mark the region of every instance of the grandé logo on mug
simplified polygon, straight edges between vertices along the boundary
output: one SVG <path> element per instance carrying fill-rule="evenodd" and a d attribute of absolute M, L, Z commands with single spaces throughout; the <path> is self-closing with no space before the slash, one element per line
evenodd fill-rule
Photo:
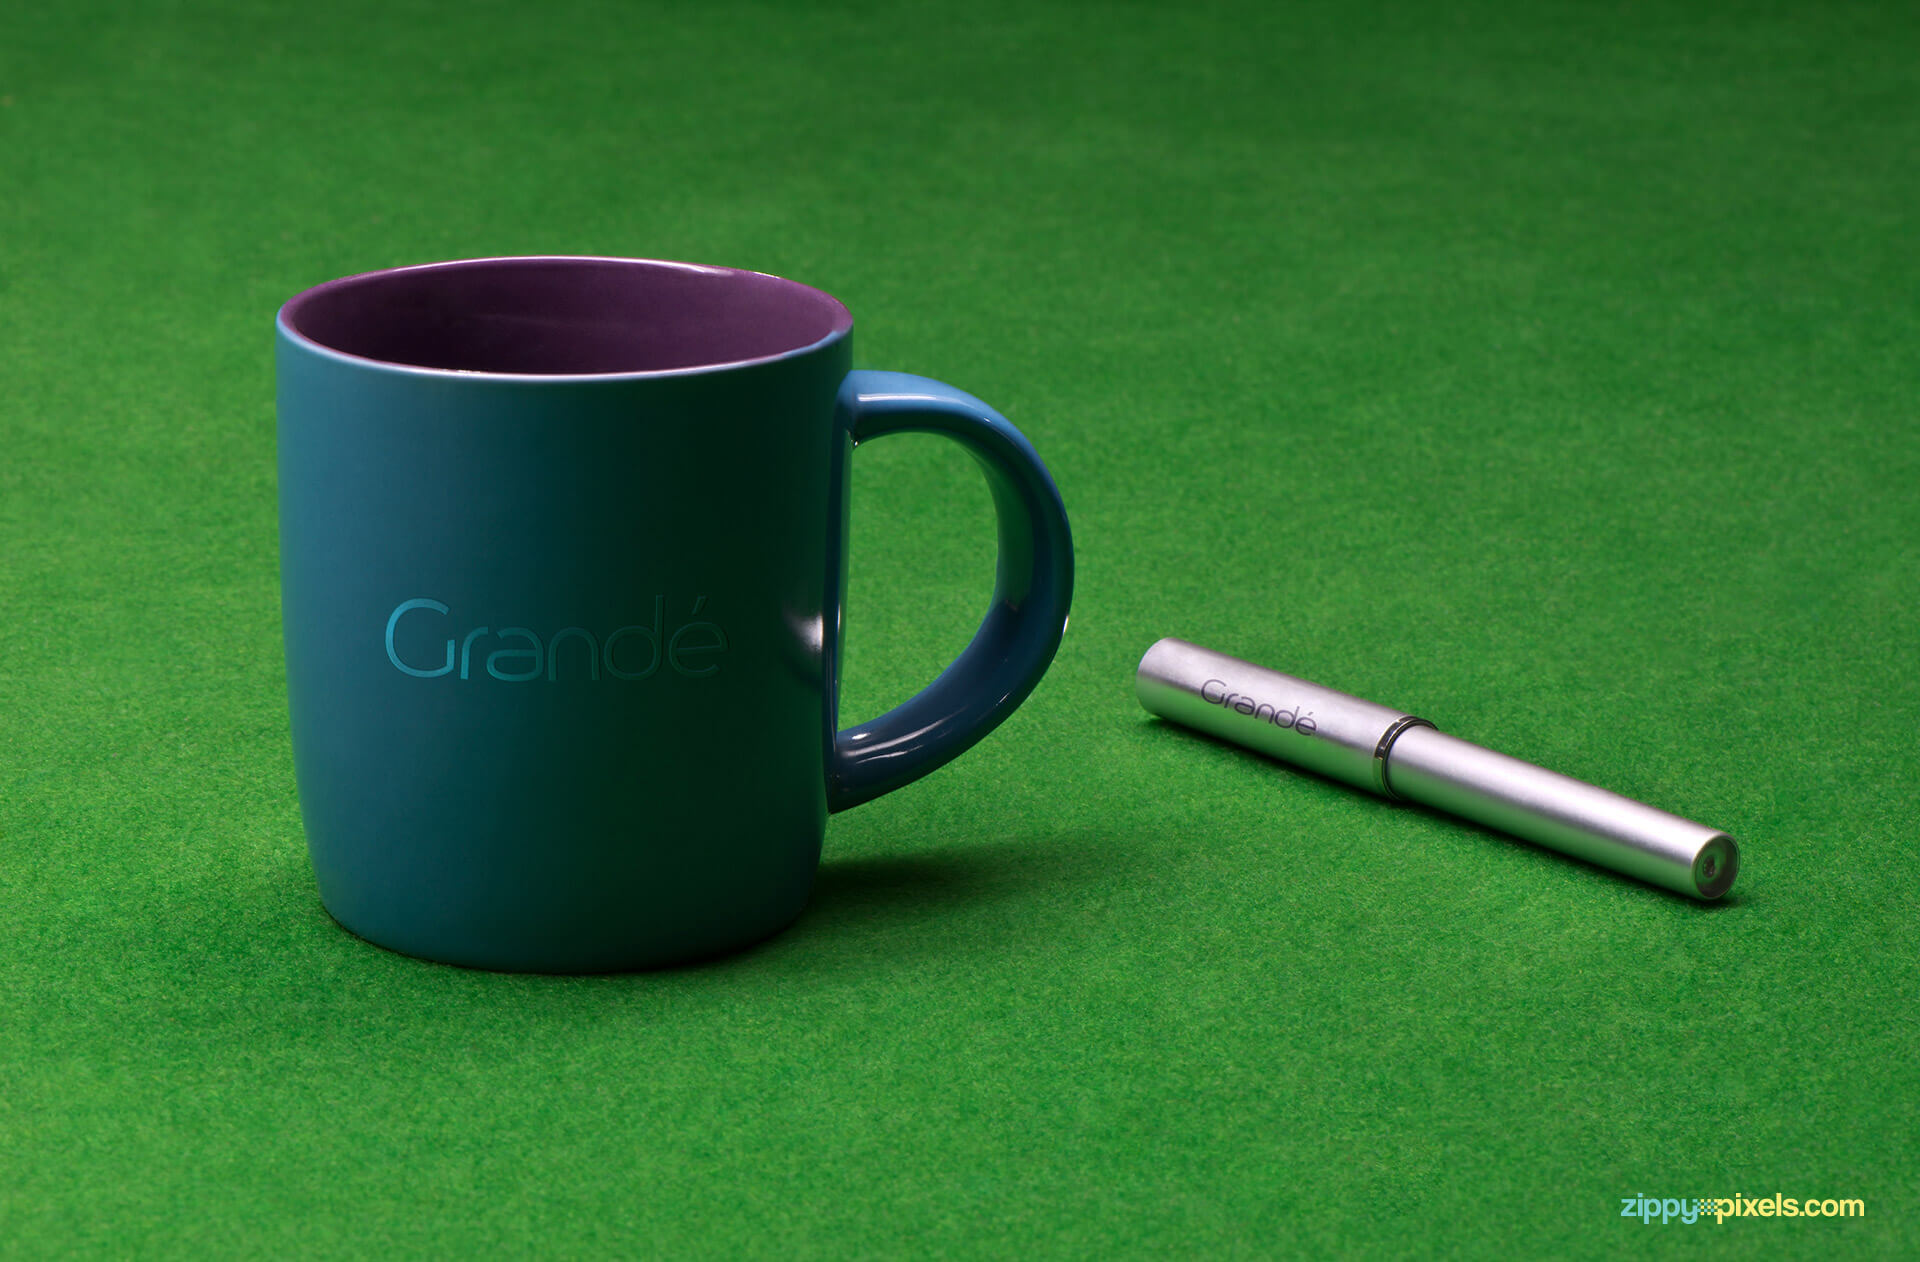
<path fill-rule="evenodd" d="M 690 607 L 693 618 L 664 637 L 666 596 L 654 596 L 652 623 L 619 626 L 601 638 L 582 626 L 566 626 L 544 639 L 530 628 L 476 626 L 445 642 L 444 660 L 437 664 L 414 664 L 403 660 L 394 642 L 402 617 L 425 618 L 451 615 L 449 605 L 423 596 L 398 603 L 385 622 L 386 657 L 399 672 L 424 679 L 457 674 L 460 680 L 470 680 L 476 642 L 482 646 L 485 673 L 494 679 L 512 683 L 559 679 L 564 658 L 570 676 L 599 682 L 603 670 L 614 680 L 641 680 L 653 675 L 663 662 L 678 675 L 699 678 L 717 674 L 730 642 L 718 623 L 697 619 L 708 598 L 700 594 Z M 485 649 L 490 640 L 510 646 Z"/>

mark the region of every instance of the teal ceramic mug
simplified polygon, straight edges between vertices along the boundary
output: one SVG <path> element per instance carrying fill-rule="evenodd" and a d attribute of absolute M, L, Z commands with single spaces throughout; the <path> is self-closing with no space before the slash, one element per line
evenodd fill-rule
<path fill-rule="evenodd" d="M 738 948 L 781 929 L 803 910 L 818 862 L 826 817 L 923 776 L 978 741 L 1027 697 L 1054 656 L 1067 618 L 1073 573 L 1069 528 L 1056 487 L 1026 438 L 981 401 L 923 377 L 851 369 L 849 312 L 832 296 L 789 280 L 729 269 L 637 260 L 558 257 L 473 260 L 370 273 L 331 282 L 294 297 L 277 316 L 278 454 L 284 626 L 295 766 L 311 857 L 324 905 L 344 927 L 382 946 L 435 960 L 505 970 L 588 972 L 666 965 Z M 930 431 L 960 442 L 984 469 L 999 521 L 999 562 L 992 604 L 969 648 L 922 693 L 873 721 L 841 731 L 836 720 L 851 456 L 856 443 L 897 431 Z"/>

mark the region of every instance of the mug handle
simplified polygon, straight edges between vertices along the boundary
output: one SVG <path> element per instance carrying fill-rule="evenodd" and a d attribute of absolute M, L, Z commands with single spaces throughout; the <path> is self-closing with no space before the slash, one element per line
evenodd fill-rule
<path fill-rule="evenodd" d="M 991 605 L 968 647 L 932 684 L 904 703 L 863 724 L 835 733 L 828 763 L 828 810 L 840 811 L 890 792 L 940 767 L 984 737 L 1026 699 L 1052 661 L 1065 628 L 1074 583 L 1070 528 L 1058 489 L 1030 443 L 1010 422 L 980 400 L 937 381 L 904 373 L 858 370 L 848 373 L 837 395 L 837 422 L 855 445 L 886 434 L 917 431 L 942 435 L 959 442 L 981 466 L 992 494 L 998 525 L 997 577 Z M 830 692 L 837 714 L 837 662 Z M 834 582 L 834 599 L 844 599 L 844 583 Z M 844 550 L 836 547 L 834 565 L 841 565 Z"/>

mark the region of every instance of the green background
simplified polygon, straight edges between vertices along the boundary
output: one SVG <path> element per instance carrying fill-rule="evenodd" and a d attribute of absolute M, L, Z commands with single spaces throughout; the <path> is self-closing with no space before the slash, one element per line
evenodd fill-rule
<path fill-rule="evenodd" d="M 1623 1244 L 1807 1251 L 1920 1248 L 1916 790 L 1920 696 L 1920 16 L 1910 4 L 739 5 L 6 4 L 0 16 L 0 1239 L 17 1251 L 642 1254 L 1604 1252 Z M 822 285 L 853 308 L 859 363 L 945 378 L 1001 407 L 1049 459 L 1076 525 L 1080 588 L 1064 650 L 1033 700 L 986 743 L 928 780 L 834 820 L 815 904 L 795 929 L 745 954 L 679 972 L 581 979 L 493 975 L 419 963 L 359 943 L 324 916 L 304 853 L 288 747 L 277 599 L 270 318 L 285 297 L 338 274 L 449 257 L 549 252 L 651 256 L 743 265 Z M 1730 830 L 1745 848 L 1736 894 L 1707 908 L 1442 818 L 1369 798 L 1150 721 L 1130 693 L 1139 653 L 1171 633 L 1419 712 L 1450 730 Z M 895 438 L 859 452 L 845 712 L 872 715 L 929 680 L 966 640 L 992 581 L 991 507 L 967 458 L 931 439 Z M 1619 1218 L 1621 1196 L 1863 1196 L 1865 1219 L 1649 1226 Z"/>

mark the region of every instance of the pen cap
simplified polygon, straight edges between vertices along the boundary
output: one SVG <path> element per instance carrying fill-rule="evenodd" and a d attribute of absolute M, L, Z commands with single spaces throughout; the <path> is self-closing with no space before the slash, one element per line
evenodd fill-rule
<path fill-rule="evenodd" d="M 1392 797 L 1385 775 L 1386 755 L 1397 735 L 1411 726 L 1431 726 L 1403 712 L 1238 659 L 1171 636 L 1158 641 L 1146 652 L 1136 672 L 1136 695 L 1147 711 L 1360 788 Z"/>

